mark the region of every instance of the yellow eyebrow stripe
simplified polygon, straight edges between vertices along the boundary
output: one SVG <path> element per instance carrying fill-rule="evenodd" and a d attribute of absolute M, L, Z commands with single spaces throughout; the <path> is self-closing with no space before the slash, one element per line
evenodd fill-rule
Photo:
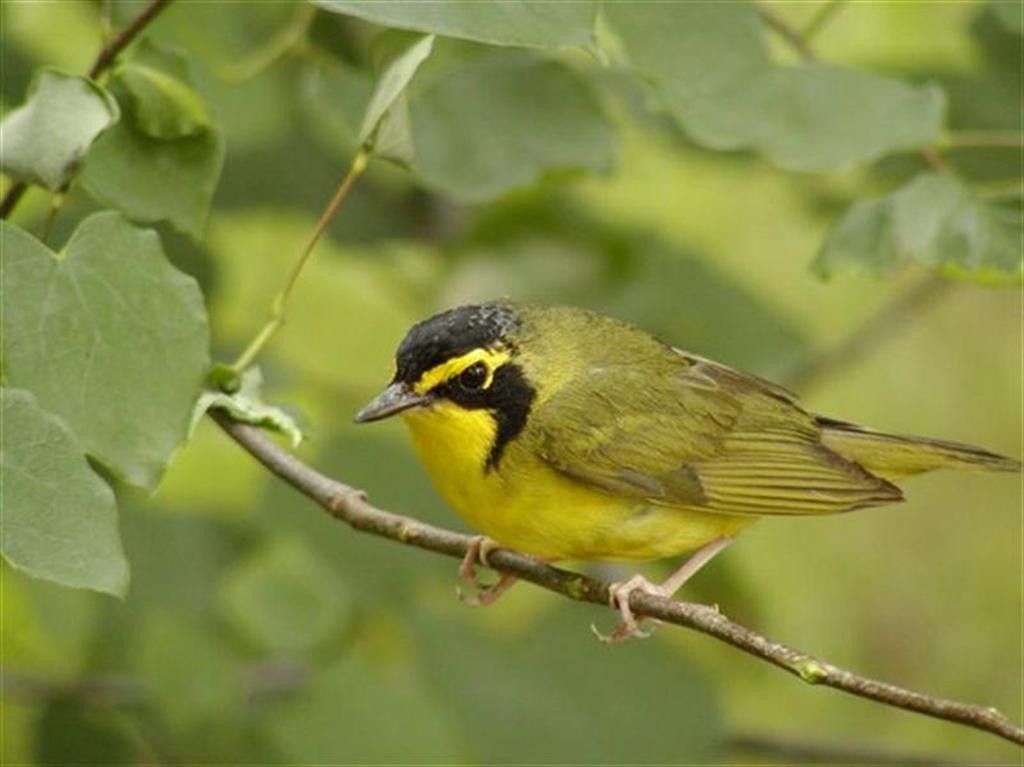
<path fill-rule="evenodd" d="M 488 378 L 485 384 L 485 388 L 490 385 L 494 370 L 512 358 L 510 353 L 507 349 L 499 348 L 492 349 L 484 348 L 477 348 L 457 357 L 452 358 L 424 372 L 418 381 L 414 384 L 413 389 L 417 394 L 424 394 L 436 386 L 458 375 L 464 370 L 477 362 L 483 361 L 488 366 Z"/>

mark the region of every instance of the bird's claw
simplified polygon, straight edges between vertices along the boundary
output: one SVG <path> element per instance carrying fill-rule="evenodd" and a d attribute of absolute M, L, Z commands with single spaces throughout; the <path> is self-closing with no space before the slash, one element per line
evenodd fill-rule
<path fill-rule="evenodd" d="M 476 575 L 476 563 L 488 566 L 488 556 L 498 548 L 494 541 L 485 536 L 479 535 L 472 538 L 458 571 L 460 579 L 473 588 L 468 593 L 460 586 L 456 586 L 456 594 L 459 600 L 470 607 L 483 607 L 491 604 L 518 580 L 513 576 L 502 573 L 496 583 L 488 584 L 480 582 Z"/>
<path fill-rule="evenodd" d="M 635 591 L 661 596 L 666 596 L 665 589 L 652 583 L 640 575 L 636 575 L 626 581 L 612 584 L 609 588 L 609 604 L 620 612 L 621 624 L 610 634 L 601 633 L 592 623 L 591 629 L 595 636 L 601 641 L 608 644 L 619 644 L 634 639 L 644 639 L 651 636 L 653 632 L 640 627 L 645 618 L 637 619 L 629 604 L 630 595 Z M 661 622 L 654 619 L 647 619 L 653 621 L 657 626 Z"/>

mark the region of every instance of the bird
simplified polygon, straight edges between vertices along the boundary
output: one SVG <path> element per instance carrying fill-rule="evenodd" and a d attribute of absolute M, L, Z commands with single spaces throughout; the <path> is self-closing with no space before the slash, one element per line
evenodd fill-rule
<path fill-rule="evenodd" d="M 691 554 L 667 580 L 657 585 L 639 574 L 610 586 L 609 599 L 622 618 L 616 631 L 600 637 L 613 643 L 648 635 L 628 604 L 634 590 L 669 597 L 748 526 L 764 517 L 830 514 L 900 502 L 905 497 L 895 481 L 939 468 L 1020 472 L 1021 462 L 974 446 L 949 441 L 885 433 L 804 410 L 793 393 L 780 385 L 675 347 L 630 324 L 578 307 L 533 305 L 503 299 L 449 309 L 414 324 L 397 347 L 393 377 L 385 389 L 354 416 L 358 424 L 398 416 L 407 426 L 420 459 L 444 500 L 477 531 L 458 572 L 474 583 L 474 567 L 498 547 L 515 550 L 545 561 L 643 562 Z M 479 588 L 474 604 L 491 604 L 516 580 L 503 574 L 494 585 Z"/>

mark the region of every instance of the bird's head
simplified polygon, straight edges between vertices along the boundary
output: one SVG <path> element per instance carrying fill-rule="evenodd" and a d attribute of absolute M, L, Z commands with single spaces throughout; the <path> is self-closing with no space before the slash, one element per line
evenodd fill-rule
<path fill-rule="evenodd" d="M 423 415 L 480 424 L 491 432 L 488 464 L 495 466 L 505 445 L 523 429 L 535 392 L 517 361 L 521 319 L 516 306 L 505 301 L 454 308 L 417 323 L 408 332 L 396 351 L 394 377 L 385 389 L 357 413 L 355 420 L 360 423 L 374 421 L 401 414 L 412 420 Z"/>

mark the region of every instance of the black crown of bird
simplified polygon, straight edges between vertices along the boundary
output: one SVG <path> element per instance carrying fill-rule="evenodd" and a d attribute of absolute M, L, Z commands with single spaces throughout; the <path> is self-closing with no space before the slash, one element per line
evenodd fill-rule
<path fill-rule="evenodd" d="M 638 589 L 668 597 L 747 526 L 765 516 L 827 514 L 902 501 L 903 494 L 893 481 L 940 468 L 1020 472 L 1021 462 L 973 446 L 943 440 L 888 434 L 804 411 L 793 393 L 771 382 L 667 345 L 632 325 L 579 308 L 524 305 L 503 300 L 451 309 L 412 326 L 398 348 L 394 376 L 389 386 L 355 416 L 359 423 L 398 415 L 406 423 L 423 464 L 445 500 L 479 532 L 459 572 L 472 581 L 474 564 L 496 546 L 514 549 L 544 560 L 643 561 L 694 552 L 668 580 L 657 586 L 638 575 L 611 588 L 611 598 L 623 617 L 611 639 L 616 641 L 643 634 L 629 606 L 629 593 Z M 515 579 L 505 575 L 496 584 L 475 594 L 476 604 L 492 603 Z"/>

